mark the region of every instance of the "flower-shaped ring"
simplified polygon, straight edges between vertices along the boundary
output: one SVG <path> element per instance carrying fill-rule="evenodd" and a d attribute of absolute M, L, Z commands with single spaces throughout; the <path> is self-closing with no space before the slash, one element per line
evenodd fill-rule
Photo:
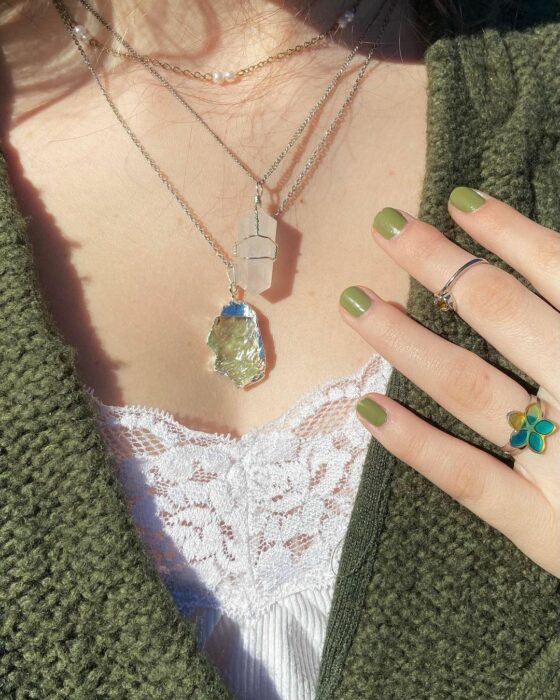
<path fill-rule="evenodd" d="M 526 447 L 541 455 L 546 449 L 546 437 L 554 433 L 558 428 L 557 424 L 543 416 L 542 403 L 537 395 L 526 408 L 525 412 L 517 411 L 508 412 L 507 417 L 508 423 L 514 430 L 507 444 L 502 447 L 501 450 L 514 455 Z"/>

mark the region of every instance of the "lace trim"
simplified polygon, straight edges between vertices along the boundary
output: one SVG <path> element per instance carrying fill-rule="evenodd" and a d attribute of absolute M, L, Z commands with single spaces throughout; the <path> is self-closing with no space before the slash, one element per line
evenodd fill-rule
<path fill-rule="evenodd" d="M 142 540 L 181 611 L 188 616 L 198 607 L 218 609 L 232 618 L 257 616 L 278 600 L 311 587 L 321 588 L 332 583 L 338 561 L 337 546 L 344 536 L 370 438 L 355 414 L 355 400 L 366 391 L 385 392 L 392 366 L 375 352 L 361 368 L 348 376 L 325 382 L 308 393 L 277 418 L 238 437 L 190 429 L 177 421 L 172 414 L 161 409 L 137 405 L 105 406 L 90 387 L 85 387 L 98 412 L 102 433 L 118 464 L 118 475 Z"/>

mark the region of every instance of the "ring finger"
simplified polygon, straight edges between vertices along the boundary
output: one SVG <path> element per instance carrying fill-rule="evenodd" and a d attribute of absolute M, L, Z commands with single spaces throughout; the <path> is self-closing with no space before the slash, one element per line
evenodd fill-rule
<path fill-rule="evenodd" d="M 507 412 L 515 409 L 523 411 L 531 399 L 528 392 L 517 382 L 472 352 L 439 336 L 415 321 L 395 306 L 384 301 L 367 287 L 348 287 L 340 296 L 341 312 L 347 323 L 394 366 L 448 411 L 485 438 L 499 446 L 506 443 L 512 431 L 506 420 Z"/>

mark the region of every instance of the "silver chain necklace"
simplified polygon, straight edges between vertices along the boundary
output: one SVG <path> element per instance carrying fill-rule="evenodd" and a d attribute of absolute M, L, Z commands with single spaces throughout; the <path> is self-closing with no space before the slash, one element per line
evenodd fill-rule
<path fill-rule="evenodd" d="M 54 5 L 71 36 L 85 64 L 117 119 L 130 138 L 227 270 L 231 299 L 216 318 L 206 341 L 215 353 L 214 369 L 230 378 L 239 388 L 259 381 L 265 377 L 265 354 L 255 310 L 248 304 L 238 298 L 239 286 L 249 293 L 260 293 L 271 287 L 273 262 L 277 259 L 276 220 L 284 211 L 317 159 L 332 133 L 344 115 L 364 76 L 398 0 L 383 0 L 354 47 L 350 52 L 321 96 L 295 131 L 287 144 L 262 177 L 256 177 L 249 168 L 163 76 L 143 57 L 85 0 L 78 0 L 127 50 L 139 62 L 159 81 L 206 130 L 230 157 L 255 184 L 254 209 L 240 220 L 237 240 L 234 246 L 235 263 L 227 256 L 152 157 L 127 123 L 107 91 L 83 47 L 90 39 L 82 27 L 74 22 L 62 0 L 52 0 Z M 364 38 L 389 1 L 389 6 L 369 51 L 343 103 L 292 185 L 272 216 L 265 214 L 260 207 L 264 185 L 290 151 L 334 89 L 364 42 Z"/>

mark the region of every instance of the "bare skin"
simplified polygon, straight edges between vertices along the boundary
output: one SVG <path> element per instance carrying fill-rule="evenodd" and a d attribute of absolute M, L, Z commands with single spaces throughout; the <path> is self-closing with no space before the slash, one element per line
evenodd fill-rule
<path fill-rule="evenodd" d="M 120 127 L 80 60 L 52 7 L 46 8 L 39 23 L 32 15 L 0 34 L 6 57 L 0 87 L 12 99 L 3 105 L 2 137 L 19 203 L 31 219 L 29 230 L 40 288 L 64 339 L 78 349 L 78 375 L 106 404 L 141 404 L 165 409 L 190 428 L 239 436 L 273 419 L 320 382 L 351 373 L 364 363 L 373 350 L 340 321 L 337 300 L 342 289 L 358 282 L 374 288 L 384 298 L 405 306 L 409 275 L 380 248 L 371 246 L 370 231 L 374 213 L 391 203 L 417 215 L 424 172 L 426 115 L 426 74 L 418 46 L 403 28 L 400 6 L 385 39 L 387 57 L 372 68 L 322 162 L 281 221 L 279 229 L 280 258 L 276 264 L 273 290 L 252 300 L 260 315 L 269 359 L 267 380 L 245 390 L 236 389 L 227 379 L 209 370 L 210 351 L 204 342 L 213 318 L 228 297 L 226 271 Z M 109 89 L 136 133 L 227 252 L 232 250 L 237 219 L 251 208 L 253 185 L 168 93 L 141 68 L 127 63 L 108 67 Z M 284 62 L 259 78 L 223 87 L 174 81 L 214 127 L 257 173 L 262 173 L 276 157 L 347 54 L 352 42 Z M 244 46 L 201 50 L 187 60 L 173 51 L 174 62 L 237 68 L 280 44 L 269 30 L 260 44 L 252 40 L 249 56 Z M 49 64 L 39 50 L 20 62 L 17 46 L 43 32 L 71 55 L 72 89 L 67 91 L 68 79 L 54 71 L 56 51 Z M 282 7 L 282 32 L 292 20 L 288 44 L 316 33 Z M 305 154 L 316 143 L 350 85 L 354 71 L 331 106 L 321 115 Z M 287 190 L 283 167 L 270 184 L 282 196 Z M 30 68 L 46 80 L 29 91 L 25 71 Z M 291 171 L 291 182 L 307 158 L 304 153 Z M 399 37 L 411 59 L 398 57 Z M 143 18 L 135 16 L 129 41 Z M 233 37 L 244 30 L 239 26 L 227 29 Z M 125 16 L 112 17 L 116 26 Z"/>

